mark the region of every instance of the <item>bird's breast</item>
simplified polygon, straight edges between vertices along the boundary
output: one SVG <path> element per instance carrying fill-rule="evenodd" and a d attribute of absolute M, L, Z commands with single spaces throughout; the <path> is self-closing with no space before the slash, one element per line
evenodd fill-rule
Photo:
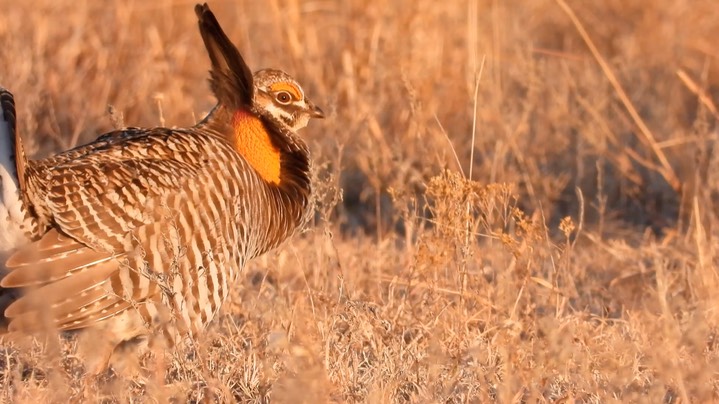
<path fill-rule="evenodd" d="M 270 134 L 261 119 L 250 112 L 243 110 L 239 110 L 234 114 L 232 123 L 234 131 L 234 146 L 237 152 L 255 169 L 262 179 L 269 183 L 279 185 L 281 181 L 281 154 L 279 149 L 273 145 Z"/>

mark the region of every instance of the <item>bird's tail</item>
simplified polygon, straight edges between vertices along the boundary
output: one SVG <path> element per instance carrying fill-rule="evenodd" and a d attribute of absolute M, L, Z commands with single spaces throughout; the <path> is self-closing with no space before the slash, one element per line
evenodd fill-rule
<path fill-rule="evenodd" d="M 24 195 L 25 188 L 25 169 L 27 162 L 22 143 L 16 129 L 16 114 L 13 94 L 0 86 L 0 252 L 7 251 L 19 247 L 28 241 L 36 224 L 29 214 L 27 207 L 27 202 Z"/>

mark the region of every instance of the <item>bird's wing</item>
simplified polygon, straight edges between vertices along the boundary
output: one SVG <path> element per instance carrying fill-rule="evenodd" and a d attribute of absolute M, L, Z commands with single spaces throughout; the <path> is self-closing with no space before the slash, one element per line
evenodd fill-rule
<path fill-rule="evenodd" d="M 168 288 L 170 292 L 182 289 L 169 274 L 180 269 L 188 273 L 204 265 L 212 265 L 207 256 L 196 251 L 188 252 L 188 246 L 207 245 L 209 240 L 224 240 L 227 234 L 220 234 L 220 217 L 211 217 L 200 207 L 210 195 L 203 193 L 225 173 L 206 158 L 212 154 L 212 139 L 189 135 L 160 133 L 122 140 L 122 145 L 108 144 L 89 153 L 75 151 L 76 157 L 41 172 L 34 171 L 29 180 L 35 182 L 35 189 L 42 189 L 43 199 L 56 227 L 37 241 L 16 252 L 6 263 L 10 272 L 0 283 L 5 288 L 30 288 L 27 294 L 9 306 L 5 313 L 11 320 L 9 327 L 11 331 L 50 326 L 61 330 L 79 328 L 111 316 Z M 225 206 L 213 206 L 220 213 Z"/>

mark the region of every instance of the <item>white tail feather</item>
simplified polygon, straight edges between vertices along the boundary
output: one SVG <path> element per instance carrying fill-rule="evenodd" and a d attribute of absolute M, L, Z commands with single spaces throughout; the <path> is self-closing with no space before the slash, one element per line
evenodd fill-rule
<path fill-rule="evenodd" d="M 4 108 L 0 106 L 0 252 L 8 251 L 29 242 L 29 238 L 23 230 L 25 217 L 23 213 L 23 202 L 20 193 L 15 156 L 15 132 L 6 118 Z"/>

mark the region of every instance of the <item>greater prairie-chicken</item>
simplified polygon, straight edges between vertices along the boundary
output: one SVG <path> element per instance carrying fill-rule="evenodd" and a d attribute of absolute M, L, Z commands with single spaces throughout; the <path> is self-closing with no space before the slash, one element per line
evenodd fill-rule
<path fill-rule="evenodd" d="M 123 342 L 159 333 L 171 342 L 199 333 L 214 317 L 247 261 L 276 247 L 304 225 L 310 214 L 310 160 L 306 143 L 295 133 L 313 118 L 323 118 L 323 112 L 306 98 L 300 85 L 284 71 L 268 69 L 252 73 L 239 52 L 224 33 L 207 4 L 195 6 L 201 34 L 211 62 L 210 85 L 219 103 L 198 125 L 184 129 L 152 128 L 129 128 L 108 133 L 90 143 L 42 160 L 26 160 L 15 130 L 15 112 L 11 93 L 0 91 L 5 132 L 4 161 L 0 160 L 0 175 L 4 190 L 0 220 L 7 219 L 0 240 L 10 247 L 24 237 L 31 240 L 13 252 L 6 262 L 7 274 L 0 282 L 1 288 L 19 288 L 24 293 L 4 311 L 9 331 L 32 332 L 41 329 L 73 330 L 86 329 L 96 334 L 100 368 L 104 368 L 113 350 Z"/>

